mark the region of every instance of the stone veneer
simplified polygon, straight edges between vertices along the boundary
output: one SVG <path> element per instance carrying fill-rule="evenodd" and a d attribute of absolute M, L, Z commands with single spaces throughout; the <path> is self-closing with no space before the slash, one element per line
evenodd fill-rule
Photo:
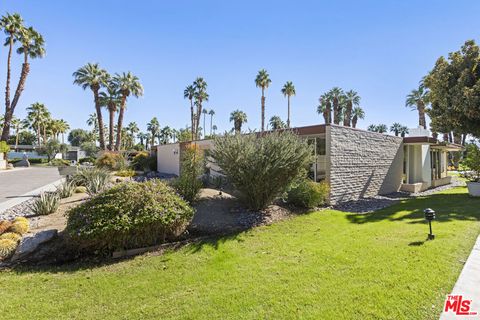
<path fill-rule="evenodd" d="M 395 192 L 399 190 L 402 181 L 403 165 L 403 138 L 335 125 L 328 125 L 326 129 L 327 175 L 331 190 L 330 195 L 330 204 L 335 204 L 341 202 Z"/>

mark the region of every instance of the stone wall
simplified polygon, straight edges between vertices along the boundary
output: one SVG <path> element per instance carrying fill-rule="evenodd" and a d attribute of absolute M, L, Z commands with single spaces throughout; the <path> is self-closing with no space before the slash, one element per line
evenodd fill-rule
<path fill-rule="evenodd" d="M 329 125 L 326 130 L 327 136 L 327 180 L 331 187 L 330 200 L 331 204 L 363 198 L 381 194 L 388 194 L 399 190 L 401 184 L 403 167 L 403 138 L 345 127 L 333 125 Z"/>

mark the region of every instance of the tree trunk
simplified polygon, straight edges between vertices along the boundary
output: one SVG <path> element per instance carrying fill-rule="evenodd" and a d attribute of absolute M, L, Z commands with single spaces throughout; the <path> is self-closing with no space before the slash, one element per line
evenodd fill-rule
<path fill-rule="evenodd" d="M 463 134 L 462 139 L 462 146 L 465 146 L 467 134 Z"/>
<path fill-rule="evenodd" d="M 121 140 L 122 134 L 122 128 L 124 113 L 126 105 L 126 102 L 127 96 L 123 94 L 120 108 L 119 113 L 117 125 L 117 133 L 116 148 L 115 148 L 118 152 L 120 149 Z"/>
<path fill-rule="evenodd" d="M 264 89 L 262 86 L 261 108 L 261 132 L 264 132 L 265 113 L 265 102 Z"/>
<path fill-rule="evenodd" d="M 194 138 L 195 126 L 194 116 L 194 112 L 193 99 L 190 99 L 191 108 L 191 139 L 193 142 Z"/>
<path fill-rule="evenodd" d="M 203 100 L 199 99 L 197 105 L 197 112 L 195 116 L 195 140 L 199 139 L 198 138 L 199 123 L 200 123 L 202 109 L 202 101 Z"/>
<path fill-rule="evenodd" d="M 46 125 L 44 125 L 43 128 L 43 144 L 46 144 L 47 139 L 46 136 Z"/>
<path fill-rule="evenodd" d="M 287 98 L 288 109 L 287 112 L 287 128 L 290 128 L 290 95 L 288 95 Z"/>
<path fill-rule="evenodd" d="M 347 104 L 347 106 L 346 111 L 344 116 L 343 125 L 347 127 L 350 127 L 351 118 L 352 108 L 353 106 L 351 101 L 350 100 Z"/>
<path fill-rule="evenodd" d="M 213 122 L 213 114 L 211 115 L 210 126 L 210 136 L 212 136 Z"/>
<path fill-rule="evenodd" d="M 41 130 L 39 122 L 37 125 L 37 142 L 40 147 L 41 144 Z"/>
<path fill-rule="evenodd" d="M 338 113 L 338 99 L 339 98 L 335 97 L 333 99 L 333 117 L 334 115 L 333 123 L 335 124 L 339 124 Z"/>
<path fill-rule="evenodd" d="M 13 33 L 10 33 L 9 49 L 8 53 L 7 62 L 7 74 L 5 92 L 5 102 L 6 112 L 10 112 L 10 91 L 11 71 L 11 58 L 14 41 L 14 37 Z M 7 128 L 9 130 L 10 123 L 6 121 L 5 120 L 4 126 L 4 130 L 6 126 Z M 3 135 L 2 133 L 2 137 L 3 139 Z"/>
<path fill-rule="evenodd" d="M 423 127 L 425 130 L 426 128 L 425 109 L 423 103 L 419 103 L 417 106 L 418 111 L 419 115 L 419 126 Z"/>
<path fill-rule="evenodd" d="M 110 105 L 109 110 L 109 142 L 108 149 L 111 151 L 115 150 L 114 149 L 114 121 L 115 111 Z"/>
<path fill-rule="evenodd" d="M 94 95 L 94 100 L 97 116 L 98 127 L 99 135 L 99 139 L 100 149 L 102 150 L 106 150 L 105 145 L 104 127 L 103 120 L 100 103 L 99 98 L 99 88 L 92 88 Z"/>
<path fill-rule="evenodd" d="M 62 144 L 64 144 L 64 132 L 62 132 Z"/>
<path fill-rule="evenodd" d="M 354 116 L 352 119 L 352 128 L 356 128 L 357 123 L 358 119 L 357 116 Z"/>

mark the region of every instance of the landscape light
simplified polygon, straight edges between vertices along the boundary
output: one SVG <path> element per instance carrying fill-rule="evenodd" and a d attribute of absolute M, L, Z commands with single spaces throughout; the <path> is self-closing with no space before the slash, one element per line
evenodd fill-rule
<path fill-rule="evenodd" d="M 436 218 L 435 211 L 430 208 L 428 208 L 424 210 L 425 218 L 428 221 L 429 225 L 429 229 L 428 240 L 432 240 L 436 237 L 435 236 L 432 232 L 432 229 L 431 222 Z"/>

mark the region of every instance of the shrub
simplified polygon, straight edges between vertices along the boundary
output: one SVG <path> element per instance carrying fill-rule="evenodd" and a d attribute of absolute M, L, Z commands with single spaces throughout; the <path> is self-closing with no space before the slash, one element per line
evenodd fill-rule
<path fill-rule="evenodd" d="M 136 154 L 133 158 L 131 163 L 131 167 L 136 170 L 145 171 L 156 171 L 157 167 L 156 161 L 156 157 L 152 155 L 151 155 L 146 151 L 141 151 Z"/>
<path fill-rule="evenodd" d="M 50 167 L 51 166 L 66 166 L 70 165 L 70 162 L 66 160 L 60 159 L 54 159 L 49 162 Z"/>
<path fill-rule="evenodd" d="M 118 171 L 115 174 L 115 176 L 124 177 L 131 177 L 135 176 L 136 172 L 134 170 L 130 169 L 126 169 Z"/>
<path fill-rule="evenodd" d="M 480 182 L 480 148 L 474 143 L 472 143 L 467 145 L 466 150 L 467 155 L 463 162 L 463 164 L 467 166 L 471 171 L 466 176 L 467 179 L 473 182 Z"/>
<path fill-rule="evenodd" d="M 105 192 L 94 197 L 69 211 L 66 231 L 78 245 L 81 249 L 100 250 L 105 250 L 109 251 L 117 249 L 130 248 L 153 245 L 175 237 L 182 233 L 193 216 L 194 210 L 168 186 L 159 180 L 151 180 L 143 183 L 130 182 L 119 184 Z"/>
<path fill-rule="evenodd" d="M 200 190 L 203 186 L 202 182 L 199 178 L 203 173 L 203 157 L 200 150 L 193 144 L 187 146 L 182 152 L 180 171 L 180 176 L 172 181 L 171 184 L 178 193 L 186 200 L 190 203 L 194 202 L 197 198 Z"/>
<path fill-rule="evenodd" d="M 10 150 L 10 148 L 8 144 L 4 141 L 0 141 L 0 153 L 8 153 Z"/>
<path fill-rule="evenodd" d="M 79 160 L 80 165 L 81 164 L 88 163 L 94 164 L 96 162 L 96 158 L 92 157 L 86 157 Z"/>
<path fill-rule="evenodd" d="M 22 235 L 28 232 L 29 230 L 29 223 L 27 219 L 22 217 L 17 217 L 7 231 L 16 233 Z"/>
<path fill-rule="evenodd" d="M 12 224 L 12 222 L 4 220 L 2 221 L 0 221 L 0 235 L 7 231 L 11 226 Z"/>
<path fill-rule="evenodd" d="M 107 171 L 103 169 L 92 167 L 94 168 L 79 168 L 76 173 L 75 173 L 71 179 L 71 182 L 76 186 L 82 186 L 86 187 L 90 180 L 97 179 L 103 180 L 107 185 L 111 178 L 111 174 Z"/>
<path fill-rule="evenodd" d="M 219 136 L 215 138 L 215 148 L 212 152 L 212 157 L 221 168 L 231 183 L 241 192 L 243 201 L 249 208 L 257 210 L 265 208 L 280 194 L 285 191 L 289 184 L 304 170 L 306 166 L 313 162 L 312 149 L 306 142 L 293 133 L 287 131 L 269 133 L 262 135 L 251 134 L 247 135 L 231 135 Z"/>
<path fill-rule="evenodd" d="M 109 184 L 109 180 L 105 180 L 102 176 L 95 176 L 88 180 L 86 186 L 85 184 L 86 191 L 90 196 L 94 195 L 103 191 L 107 188 Z"/>
<path fill-rule="evenodd" d="M 22 236 L 16 233 L 10 232 L 8 232 L 1 235 L 0 236 L 0 240 L 3 239 L 7 239 L 12 240 L 16 242 L 20 241 L 22 237 Z"/>
<path fill-rule="evenodd" d="M 65 198 L 71 197 L 73 194 L 76 186 L 75 185 L 72 181 L 64 181 L 61 185 L 56 188 L 57 189 L 57 193 L 62 199 Z"/>
<path fill-rule="evenodd" d="M 39 198 L 38 198 L 34 201 L 30 207 L 31 211 L 36 215 L 47 215 L 53 213 L 58 209 L 60 202 L 60 196 L 56 193 L 41 193 Z"/>
<path fill-rule="evenodd" d="M 4 259 L 7 258 L 12 255 L 15 251 L 18 244 L 17 241 L 9 240 L 11 239 L 0 239 L 0 259 Z"/>
<path fill-rule="evenodd" d="M 41 164 L 48 163 L 48 159 L 44 158 L 28 158 L 28 160 L 30 163 L 31 164 Z"/>
<path fill-rule="evenodd" d="M 75 186 L 74 192 L 77 193 L 86 193 L 87 191 L 87 189 L 83 186 L 77 186 L 76 188 Z"/>
<path fill-rule="evenodd" d="M 96 161 L 96 165 L 100 168 L 111 170 L 120 170 L 126 168 L 127 166 L 125 158 L 119 153 L 109 152 L 104 152 Z"/>
<path fill-rule="evenodd" d="M 329 192 L 329 187 L 327 183 L 323 182 L 317 183 L 308 179 L 302 179 L 299 181 L 293 183 L 290 189 L 287 194 L 287 201 L 292 204 L 299 207 L 312 208 L 318 207 L 322 205 L 326 202 Z"/>

